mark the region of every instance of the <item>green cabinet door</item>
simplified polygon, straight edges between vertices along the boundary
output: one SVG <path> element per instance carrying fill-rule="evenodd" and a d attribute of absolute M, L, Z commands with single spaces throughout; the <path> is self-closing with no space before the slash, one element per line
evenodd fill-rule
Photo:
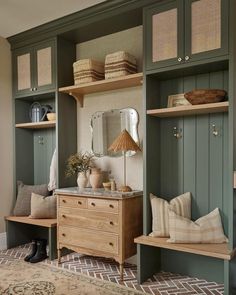
<path fill-rule="evenodd" d="M 183 38 L 184 24 L 183 20 L 184 16 L 183 11 L 183 5 L 184 5 L 182 0 L 176 0 L 174 1 L 166 1 L 157 5 L 154 5 L 147 8 L 144 13 L 145 21 L 144 35 L 145 53 L 146 58 L 145 61 L 146 65 L 146 69 L 151 69 L 173 65 L 175 65 L 183 62 L 184 50 L 184 42 Z"/>
<path fill-rule="evenodd" d="M 43 93 L 51 90 L 55 90 L 55 63 L 56 65 L 55 57 L 56 53 L 55 52 L 56 48 L 55 44 L 55 40 L 50 40 L 25 48 L 18 49 L 13 52 L 13 84 L 14 96 L 18 98 L 21 97 L 34 95 Z"/>
<path fill-rule="evenodd" d="M 189 64 L 190 67 L 192 62 L 222 56 L 228 54 L 228 12 L 229 0 L 173 0 L 171 1 L 165 1 L 149 7 L 144 10 L 144 14 L 145 20 L 144 24 L 145 64 L 147 70 L 158 69 L 179 64 L 179 66 Z"/>

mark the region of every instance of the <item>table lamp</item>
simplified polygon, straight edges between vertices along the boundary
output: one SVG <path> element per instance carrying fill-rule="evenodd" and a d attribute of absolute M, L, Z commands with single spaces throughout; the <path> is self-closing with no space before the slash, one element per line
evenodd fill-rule
<path fill-rule="evenodd" d="M 126 184 L 126 152 L 129 151 L 141 151 L 141 150 L 137 144 L 135 142 L 129 133 L 125 128 L 120 134 L 114 141 L 108 149 L 109 151 L 113 151 L 116 152 L 121 151 L 123 152 L 124 164 L 124 182 L 123 186 L 120 187 L 119 191 L 125 192 L 129 192 L 133 190 L 128 186 Z"/>

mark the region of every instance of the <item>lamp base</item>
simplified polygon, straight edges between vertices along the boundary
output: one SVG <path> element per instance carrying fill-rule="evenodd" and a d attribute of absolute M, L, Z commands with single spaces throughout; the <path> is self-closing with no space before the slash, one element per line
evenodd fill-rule
<path fill-rule="evenodd" d="M 133 190 L 128 186 L 121 186 L 119 189 L 120 192 L 130 192 Z"/>

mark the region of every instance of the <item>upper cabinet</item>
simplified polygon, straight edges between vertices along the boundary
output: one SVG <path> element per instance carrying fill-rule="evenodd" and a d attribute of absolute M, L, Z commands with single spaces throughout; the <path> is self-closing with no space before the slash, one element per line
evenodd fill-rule
<path fill-rule="evenodd" d="M 49 40 L 49 41 L 37 44 L 28 48 L 22 48 L 13 52 L 13 67 L 14 83 L 13 88 L 15 97 L 19 97 L 33 95 L 43 93 L 55 89 L 55 44 L 54 40 Z"/>
<path fill-rule="evenodd" d="M 211 58 L 228 54 L 228 0 L 176 0 L 174 1 L 162 2 L 150 7 L 145 10 L 145 25 L 146 63 L 146 69 L 148 70 L 196 61 L 203 59 Z"/>

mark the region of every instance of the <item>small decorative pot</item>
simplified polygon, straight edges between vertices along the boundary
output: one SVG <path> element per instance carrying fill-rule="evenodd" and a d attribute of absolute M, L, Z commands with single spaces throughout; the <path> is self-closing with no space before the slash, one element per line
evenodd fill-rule
<path fill-rule="evenodd" d="M 81 189 L 85 188 L 87 186 L 88 180 L 86 173 L 87 172 L 82 171 L 84 172 L 79 172 L 78 174 L 77 181 L 78 187 Z"/>
<path fill-rule="evenodd" d="M 102 176 L 103 176 L 100 168 L 92 168 L 91 171 L 91 173 L 89 177 L 90 183 L 93 189 L 95 189 L 101 187 L 102 181 Z"/>

